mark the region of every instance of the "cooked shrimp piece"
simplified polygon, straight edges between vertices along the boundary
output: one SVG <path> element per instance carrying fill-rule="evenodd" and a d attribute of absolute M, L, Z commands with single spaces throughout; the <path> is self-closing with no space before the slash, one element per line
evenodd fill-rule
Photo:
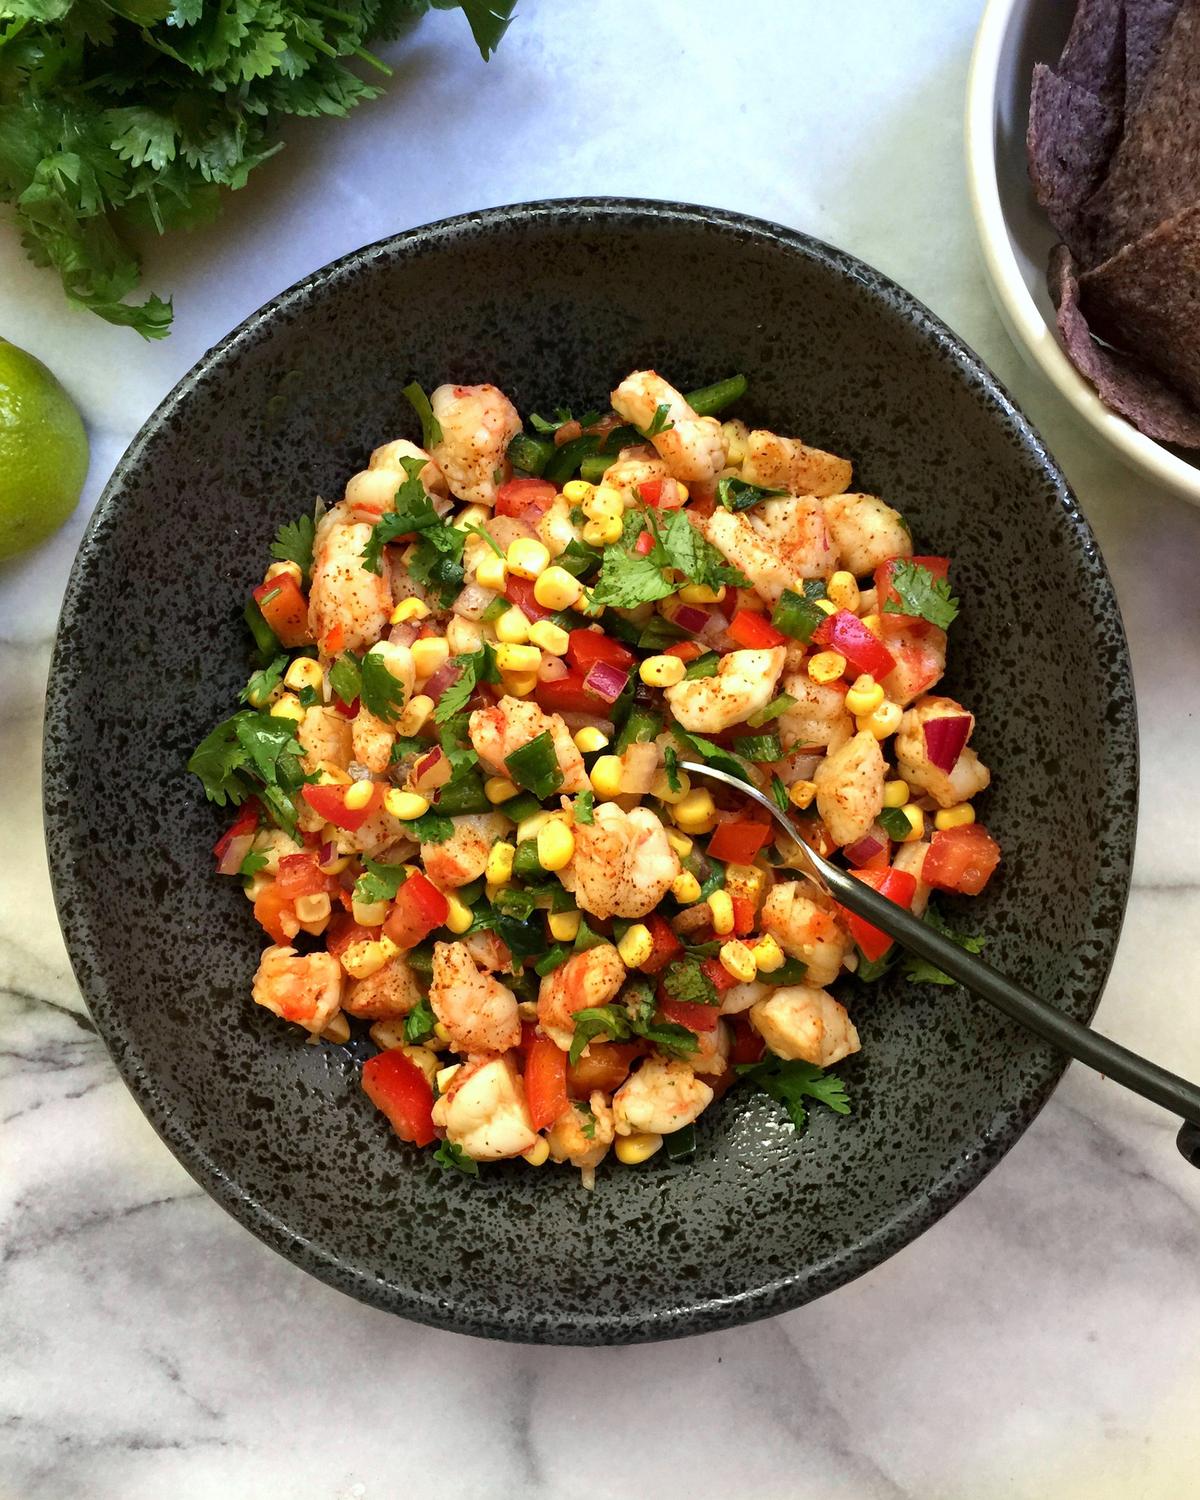
<path fill-rule="evenodd" d="M 430 880 L 445 892 L 470 883 L 484 873 L 491 847 L 503 839 L 509 828 L 509 821 L 500 813 L 456 815 L 451 820 L 454 830 L 451 837 L 441 842 L 425 842 L 420 845 L 421 863 Z"/>
<path fill-rule="evenodd" d="M 904 707 L 937 684 L 945 670 L 947 639 L 945 631 L 925 621 L 918 621 L 909 626 L 899 626 L 891 622 L 898 618 L 885 616 L 883 643 L 896 660 L 896 666 L 880 681 L 888 698 Z"/>
<path fill-rule="evenodd" d="M 613 1114 L 616 1133 L 622 1135 L 637 1133 L 669 1134 L 693 1122 L 713 1099 L 713 1090 L 696 1076 L 691 1066 L 681 1061 L 650 1055 L 616 1092 L 613 1099 Z"/>
<path fill-rule="evenodd" d="M 466 934 L 462 939 L 463 944 L 474 961 L 482 969 L 494 972 L 512 972 L 512 957 L 506 945 L 495 933 L 486 930 Z"/>
<path fill-rule="evenodd" d="M 852 941 L 832 913 L 818 904 L 811 894 L 813 887 L 804 882 L 788 881 L 774 885 L 760 913 L 763 930 L 771 934 L 787 954 L 805 963 L 805 982 L 816 987 L 826 987 L 838 977 L 844 957 L 852 947 Z"/>
<path fill-rule="evenodd" d="M 803 1060 L 824 1068 L 861 1049 L 858 1034 L 844 1007 L 823 989 L 804 984 L 777 989 L 770 998 L 750 1008 L 750 1021 L 772 1052 L 787 1060 Z"/>
<path fill-rule="evenodd" d="M 588 1104 L 573 1101 L 546 1133 L 552 1159 L 557 1163 L 568 1162 L 579 1168 L 594 1168 L 604 1159 L 614 1138 L 613 1110 L 601 1091 L 592 1091 Z"/>
<path fill-rule="evenodd" d="M 316 528 L 309 600 L 309 628 L 323 656 L 335 656 L 344 651 L 362 652 L 377 641 L 386 629 L 394 603 L 386 570 L 378 574 L 363 567 L 362 553 L 371 536 L 371 524 L 354 521 L 348 505 L 343 501 L 326 512 Z"/>
<path fill-rule="evenodd" d="M 845 706 L 845 685 L 841 683 L 822 684 L 813 681 L 806 671 L 797 671 L 783 678 L 782 690 L 797 701 L 777 720 L 782 746 L 786 752 L 799 747 L 824 747 L 837 748 L 848 740 L 854 731 L 853 719 Z"/>
<path fill-rule="evenodd" d="M 298 1024 L 314 1034 L 322 1033 L 341 1009 L 344 973 L 338 960 L 327 952 L 317 952 L 300 956 L 289 946 L 270 946 L 263 952 L 252 986 L 252 1000 L 285 1020 Z"/>
<path fill-rule="evenodd" d="M 344 1009 L 348 1014 L 371 1020 L 384 1020 L 407 1015 L 421 999 L 421 990 L 405 956 L 398 954 L 374 974 L 351 982 L 342 1003 Z"/>
<path fill-rule="evenodd" d="M 764 600 L 774 606 L 785 589 L 795 589 L 797 579 L 827 577 L 836 569 L 836 555 L 828 536 L 821 502 L 813 497 L 791 496 L 766 501 L 747 512 L 735 513 L 719 508 L 701 524 L 702 532 L 732 565 L 741 569 Z"/>
<path fill-rule="evenodd" d="M 867 832 L 883 807 L 883 791 L 886 767 L 879 743 L 869 731 L 861 731 L 837 750 L 828 754 L 818 766 L 813 776 L 818 810 L 835 844 L 841 846 L 853 843 Z"/>
<path fill-rule="evenodd" d="M 489 974 L 480 971 L 462 942 L 435 942 L 429 998 L 432 1009 L 449 1033 L 452 1046 L 459 1051 L 477 1053 L 499 1053 L 517 1045 L 522 1034 L 517 1001 L 513 992 Z"/>
<path fill-rule="evenodd" d="M 508 398 L 495 385 L 485 384 L 476 386 L 442 385 L 429 396 L 433 412 L 441 428 L 442 441 L 432 446 L 431 453 L 454 495 L 467 502 L 493 505 L 498 486 L 497 473 L 501 483 L 510 473 L 506 450 L 513 437 L 522 430 L 521 418 Z"/>
<path fill-rule="evenodd" d="M 706 735 L 717 733 L 742 721 L 766 705 L 775 694 L 775 686 L 783 667 L 787 649 L 779 646 L 766 649 L 734 650 L 721 657 L 716 674 L 709 677 L 683 681 L 665 690 L 665 697 L 675 718 L 684 729 Z"/>
<path fill-rule="evenodd" d="M 772 987 L 758 979 L 733 986 L 721 995 L 720 1014 L 725 1015 L 735 1015 L 748 1010 L 752 1005 L 765 998 L 771 993 Z"/>
<path fill-rule="evenodd" d="M 726 465 L 726 441 L 719 421 L 713 417 L 700 417 L 687 402 L 685 397 L 654 371 L 638 371 L 629 375 L 611 394 L 612 408 L 626 421 L 645 432 L 654 424 L 657 408 L 667 406 L 666 419 L 670 424 L 650 440 L 675 479 L 688 483 L 710 483 Z"/>
<path fill-rule="evenodd" d="M 974 727 L 974 716 L 951 698 L 928 696 L 921 699 L 905 713 L 896 736 L 895 747 L 897 774 L 913 788 L 930 796 L 942 807 L 950 807 L 968 800 L 990 785 L 990 772 L 969 745 L 963 749 L 949 772 L 941 770 L 931 762 L 928 756 L 924 727 L 928 721 L 947 716 L 968 716 L 971 721 L 968 738 Z"/>
<path fill-rule="evenodd" d="M 395 726 L 378 717 L 360 703 L 359 709 L 350 725 L 354 760 L 376 774 L 384 773 L 390 765 L 392 747 L 396 737 Z"/>
<path fill-rule="evenodd" d="M 572 542 L 580 540 L 581 530 L 571 519 L 572 505 L 559 494 L 547 510 L 537 518 L 534 528 L 537 538 L 541 540 L 553 557 L 559 556 Z"/>
<path fill-rule="evenodd" d="M 507 776 L 506 757 L 545 731 L 550 734 L 563 778 L 562 791 L 568 794 L 584 790 L 589 784 L 582 757 L 563 719 L 557 714 L 547 715 L 533 702 L 506 695 L 493 707 L 475 710 L 470 716 L 468 729 L 472 746 L 493 775 Z"/>
<path fill-rule="evenodd" d="M 318 705 L 307 708 L 295 735 L 305 751 L 300 761 L 308 775 L 317 774 L 320 761 L 324 761 L 343 770 L 348 769 L 353 753 L 351 723 L 335 710 Z"/>
<path fill-rule="evenodd" d="M 699 1045 L 688 1055 L 687 1064 L 697 1075 L 717 1075 L 724 1072 L 728 1064 L 731 1047 L 731 1034 L 727 1023 L 719 1021 L 714 1029 L 696 1033 Z"/>
<path fill-rule="evenodd" d="M 877 565 L 891 558 L 912 556 L 912 539 L 899 513 L 878 497 L 859 493 L 850 493 L 829 497 L 824 502 L 825 518 L 833 544 L 844 568 L 858 577 L 872 572 Z"/>
<path fill-rule="evenodd" d="M 807 446 L 801 440 L 784 438 L 764 429 L 747 433 L 742 464 L 742 479 L 764 488 L 787 490 L 790 494 L 821 497 L 845 492 L 850 482 L 853 467 L 850 462 L 825 451 Z"/>
<path fill-rule="evenodd" d="M 913 842 L 899 845 L 892 856 L 892 867 L 912 874 L 917 882 L 910 909 L 915 916 L 920 917 L 925 914 L 931 892 L 929 887 L 922 879 L 924 862 L 930 846 L 928 842 Z"/>
<path fill-rule="evenodd" d="M 338 844 L 340 848 L 377 858 L 386 850 L 389 863 L 397 863 L 415 856 L 419 847 L 411 838 L 411 825 L 395 817 L 382 804 L 353 830 L 338 829 Z"/>
<path fill-rule="evenodd" d="M 614 998 L 626 978 L 625 968 L 614 946 L 604 943 L 574 955 L 541 979 L 537 1006 L 538 1022 L 544 1032 L 563 1050 L 569 1049 L 574 1033 L 574 1014 L 580 1010 L 605 1004 Z"/>
<path fill-rule="evenodd" d="M 575 824 L 575 851 L 569 866 L 559 874 L 565 888 L 574 891 L 579 907 L 597 917 L 639 918 L 656 908 L 681 870 L 679 859 L 669 844 L 663 824 L 653 811 L 639 806 L 626 813 L 615 803 L 607 802 L 595 807 L 593 824 Z"/>
<path fill-rule="evenodd" d="M 675 496 L 675 487 L 667 463 L 656 455 L 652 447 L 646 445 L 620 451 L 617 459 L 604 473 L 601 483 L 604 487 L 615 489 L 621 494 L 627 508 L 639 502 L 638 490 L 641 485 L 654 482 L 670 482 L 670 495 Z"/>
<path fill-rule="evenodd" d="M 435 1102 L 432 1115 L 434 1124 L 444 1129 L 448 1139 L 473 1159 L 481 1161 L 497 1160 L 520 1155 L 534 1145 L 538 1138 L 532 1124 L 522 1082 L 508 1057 L 473 1060 L 460 1066 L 449 1083 L 448 1091 Z"/>
<path fill-rule="evenodd" d="M 446 478 L 427 452 L 408 440 L 398 439 L 376 448 L 371 455 L 367 469 L 354 474 L 345 487 L 345 500 L 356 520 L 374 523 L 385 512 L 393 509 L 396 492 L 409 476 L 402 463 L 403 458 L 425 460 L 419 476 L 427 492 L 432 496 L 447 497 Z"/>

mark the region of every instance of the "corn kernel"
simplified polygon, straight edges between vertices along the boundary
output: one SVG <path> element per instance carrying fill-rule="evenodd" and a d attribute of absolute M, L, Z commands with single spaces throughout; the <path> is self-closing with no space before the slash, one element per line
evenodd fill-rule
<path fill-rule="evenodd" d="M 759 973 L 772 973 L 782 967 L 785 961 L 785 954 L 774 937 L 766 933 L 754 946 L 752 950 L 755 959 L 756 967 Z"/>
<path fill-rule="evenodd" d="M 618 954 L 627 968 L 636 968 L 650 959 L 654 949 L 654 943 L 648 928 L 643 923 L 635 923 L 629 927 L 617 945 Z"/>
<path fill-rule="evenodd" d="M 515 846 L 504 841 L 492 845 L 488 857 L 485 875 L 488 884 L 499 888 L 511 883 L 515 850 Z"/>
<path fill-rule="evenodd" d="M 386 900 L 371 902 L 365 902 L 354 899 L 352 903 L 352 913 L 356 924 L 365 927 L 374 927 L 381 926 L 387 915 L 388 905 Z"/>
<path fill-rule="evenodd" d="M 521 1154 L 524 1160 L 533 1167 L 540 1167 L 548 1160 L 550 1152 L 548 1143 L 545 1137 L 539 1135 L 534 1144 Z"/>
<path fill-rule="evenodd" d="M 872 632 L 877 637 L 881 635 L 881 625 L 880 616 L 875 613 L 869 613 L 860 617 L 862 625 Z"/>
<path fill-rule="evenodd" d="M 473 525 L 477 526 L 484 525 L 492 518 L 492 512 L 489 507 L 478 503 L 474 503 L 466 506 L 455 515 L 450 524 L 456 528 L 461 529 Z"/>
<path fill-rule="evenodd" d="M 656 773 L 650 789 L 650 794 L 668 805 L 677 805 L 691 790 L 690 779 L 686 772 L 677 770 L 675 774 L 678 785 L 676 789 L 672 789 L 665 767 Z"/>
<path fill-rule="evenodd" d="M 680 859 L 684 859 L 691 853 L 694 846 L 693 840 L 683 833 L 675 829 L 667 829 L 667 836 L 668 844 Z"/>
<path fill-rule="evenodd" d="M 517 698 L 523 698 L 531 696 L 537 688 L 539 680 L 536 672 L 528 673 L 504 674 L 504 688 L 506 693 Z"/>
<path fill-rule="evenodd" d="M 718 889 L 710 894 L 708 901 L 714 931 L 721 936 L 732 933 L 735 921 L 732 899 L 729 893 L 723 889 Z"/>
<path fill-rule="evenodd" d="M 302 721 L 305 715 L 305 710 L 296 695 L 291 693 L 284 693 L 271 705 L 269 710 L 270 716 L 290 719 L 296 722 Z"/>
<path fill-rule="evenodd" d="M 885 699 L 870 715 L 861 717 L 856 720 L 856 726 L 860 732 L 869 732 L 877 739 L 882 740 L 887 738 L 897 730 L 903 717 L 903 711 L 896 703 Z"/>
<path fill-rule="evenodd" d="M 327 919 L 331 912 L 330 895 L 326 892 L 319 892 L 315 894 L 299 896 L 295 900 L 294 905 L 296 917 L 302 924 L 317 923 Z"/>
<path fill-rule="evenodd" d="M 726 446 L 726 461 L 730 467 L 738 468 L 742 465 L 746 451 L 746 441 L 748 430 L 745 423 L 737 419 L 731 419 L 721 424 L 721 430 Z"/>
<path fill-rule="evenodd" d="M 551 935 L 557 942 L 572 942 L 578 934 L 582 916 L 578 910 L 564 912 L 551 913 L 548 918 L 548 924 Z"/>
<path fill-rule="evenodd" d="M 537 646 L 507 643 L 499 643 L 495 649 L 496 664 L 501 672 L 520 674 L 536 673 L 542 662 L 542 655 Z"/>
<path fill-rule="evenodd" d="M 542 542 L 532 538 L 518 537 L 509 544 L 506 554 L 506 561 L 509 572 L 526 579 L 533 580 L 548 567 L 550 560 L 549 551 Z"/>
<path fill-rule="evenodd" d="M 716 809 L 711 793 L 705 788 L 693 788 L 673 809 L 672 816 L 677 826 L 687 833 L 694 834 L 709 832 L 714 824 Z"/>
<path fill-rule="evenodd" d="M 573 737 L 576 747 L 584 754 L 594 753 L 603 749 L 609 744 L 609 739 L 601 730 L 594 726 L 585 726 L 576 732 Z"/>
<path fill-rule="evenodd" d="M 505 586 L 508 571 L 505 559 L 497 556 L 489 550 L 477 563 L 475 571 L 475 580 L 481 587 L 502 592 Z"/>
<path fill-rule="evenodd" d="M 342 768 L 329 761 L 321 760 L 317 764 L 318 783 L 324 785 L 349 785 L 351 781 L 349 773 Z"/>
<path fill-rule="evenodd" d="M 682 905 L 692 904 L 699 899 L 701 890 L 700 882 L 692 872 L 684 870 L 675 878 L 670 887 L 670 891 L 675 900 Z"/>
<path fill-rule="evenodd" d="M 837 611 L 837 607 L 828 597 L 823 598 L 819 598 L 813 601 L 817 608 L 827 615 L 834 615 Z M 799 580 L 801 586 L 798 592 L 803 592 L 803 580 Z"/>
<path fill-rule="evenodd" d="M 832 651 L 822 651 L 809 658 L 807 664 L 807 672 L 811 680 L 820 684 L 832 683 L 842 678 L 846 669 L 846 659 L 839 653 Z"/>
<path fill-rule="evenodd" d="M 811 805 L 816 794 L 816 784 L 810 780 L 801 779 L 793 783 L 789 789 L 789 801 L 792 806 L 802 810 L 807 808 Z"/>
<path fill-rule="evenodd" d="M 518 844 L 525 842 L 531 839 L 535 840 L 543 827 L 548 823 L 556 818 L 561 820 L 562 814 L 558 814 L 545 810 L 540 810 L 518 822 L 516 829 L 516 840 Z"/>
<path fill-rule="evenodd" d="M 319 693 L 323 687 L 324 673 L 320 663 L 312 658 L 300 656 L 292 661 L 284 676 L 284 683 L 289 687 L 299 690 L 307 687 Z"/>
<path fill-rule="evenodd" d="M 445 1094 L 461 1064 L 456 1063 L 440 1069 L 435 1073 L 435 1080 L 439 1094 Z"/>
<path fill-rule="evenodd" d="M 428 695 L 420 694 L 410 699 L 397 722 L 397 733 L 406 736 L 412 736 L 418 734 L 428 721 L 435 707 L 433 700 Z"/>
<path fill-rule="evenodd" d="M 582 505 L 593 493 L 595 487 L 589 482 L 577 478 L 569 481 L 563 486 L 562 495 L 571 505 Z"/>
<path fill-rule="evenodd" d="M 662 1148 L 663 1140 L 662 1135 L 646 1132 L 639 1132 L 624 1136 L 618 1136 L 614 1148 L 616 1157 L 623 1165 L 641 1165 L 655 1155 Z"/>
<path fill-rule="evenodd" d="M 838 570 L 827 581 L 826 590 L 829 599 L 837 608 L 857 612 L 860 602 L 860 593 L 854 574 L 844 570 Z"/>
<path fill-rule="evenodd" d="M 726 595 L 726 588 L 724 584 L 715 590 L 708 585 L 696 584 L 688 584 L 678 590 L 678 596 L 681 602 L 698 605 L 719 603 L 723 601 Z"/>
<path fill-rule="evenodd" d="M 392 611 L 390 618 L 390 623 L 395 624 L 407 623 L 426 618 L 431 614 L 430 607 L 422 600 L 414 596 L 401 600 Z"/>
<path fill-rule="evenodd" d="M 288 576 L 298 585 L 302 585 L 303 573 L 299 565 L 291 560 L 274 562 L 268 566 L 264 576 L 264 582 L 269 582 L 282 576 Z"/>
<path fill-rule="evenodd" d="M 589 774 L 591 785 L 597 796 L 608 799 L 614 798 L 620 795 L 623 766 L 622 758 L 614 754 L 607 754 L 599 757 L 593 765 Z"/>
<path fill-rule="evenodd" d="M 615 517 L 598 520 L 588 520 L 582 529 L 582 540 L 592 546 L 601 546 L 610 545 L 620 541 L 623 531 L 622 521 Z"/>
<path fill-rule="evenodd" d="M 934 820 L 935 828 L 939 831 L 946 831 L 958 827 L 972 825 L 975 821 L 975 812 L 971 803 L 962 803 L 947 809 L 941 809 L 935 815 Z"/>
<path fill-rule="evenodd" d="M 391 789 L 385 795 L 385 808 L 390 815 L 402 821 L 411 821 L 421 817 L 429 810 L 430 804 L 426 798 L 414 792 Z"/>
<path fill-rule="evenodd" d="M 910 832 L 897 841 L 907 843 L 919 841 L 925 834 L 924 811 L 913 803 L 907 803 L 900 810 L 908 820 L 910 827 Z"/>
<path fill-rule="evenodd" d="M 416 677 L 420 679 L 428 679 L 445 663 L 449 656 L 449 645 L 444 637 L 428 637 L 415 640 L 410 648 L 412 661 Z"/>
<path fill-rule="evenodd" d="M 755 865 L 731 863 L 726 866 L 724 888 L 733 896 L 741 897 L 752 902 L 757 906 L 766 888 L 768 877 L 767 872 Z"/>
<path fill-rule="evenodd" d="M 647 685 L 664 688 L 674 686 L 683 681 L 686 671 L 685 663 L 677 656 L 664 654 L 647 657 L 640 663 L 639 674 L 641 681 Z"/>
<path fill-rule="evenodd" d="M 718 955 L 720 963 L 727 973 L 742 983 L 749 983 L 755 978 L 757 971 L 757 964 L 753 951 L 744 943 L 736 939 L 722 945 Z"/>
<path fill-rule="evenodd" d="M 394 1050 L 406 1045 L 404 1035 L 405 1018 L 376 1021 L 369 1029 L 369 1035 L 372 1042 L 382 1050 Z"/>
<path fill-rule="evenodd" d="M 342 953 L 339 960 L 346 973 L 357 979 L 370 977 L 384 967 L 400 951 L 396 944 L 384 937 L 362 941 L 349 945 Z M 359 923 L 364 926 L 373 926 L 379 923 Z M 355 922 L 359 920 L 355 912 Z"/>
<path fill-rule="evenodd" d="M 540 620 L 531 624 L 529 632 L 530 642 L 551 656 L 562 657 L 569 647 L 569 634 L 551 620 Z"/>
<path fill-rule="evenodd" d="M 446 893 L 447 911 L 445 925 L 452 933 L 462 934 L 468 931 L 474 920 L 472 911 L 455 892 Z"/>
<path fill-rule="evenodd" d="M 575 851 L 575 837 L 571 828 L 561 818 L 548 823 L 538 831 L 536 841 L 539 861 L 545 870 L 555 872 L 563 869 L 570 863 Z"/>
<path fill-rule="evenodd" d="M 602 486 L 594 491 L 592 495 L 582 503 L 582 511 L 590 522 L 604 523 L 614 519 L 620 520 L 624 511 L 624 500 L 620 491 L 608 486 Z"/>
<path fill-rule="evenodd" d="M 856 716 L 869 716 L 883 702 L 885 695 L 883 687 L 869 674 L 863 674 L 858 677 L 851 688 L 846 692 L 845 703 L 846 709 Z"/>
<path fill-rule="evenodd" d="M 484 790 L 487 800 L 494 805 L 500 805 L 517 795 L 518 789 L 514 783 L 507 778 L 498 776 L 489 778 L 484 782 Z"/>
<path fill-rule="evenodd" d="M 572 607 L 582 594 L 582 586 L 576 577 L 563 567 L 555 565 L 546 568 L 536 579 L 534 585 L 534 598 L 538 604 L 547 609 L 560 610 Z"/>
<path fill-rule="evenodd" d="M 521 609 L 514 606 L 506 610 L 495 622 L 496 641 L 507 644 L 522 644 L 529 640 L 529 621 Z"/>
<path fill-rule="evenodd" d="M 483 631 L 480 623 L 453 614 L 446 627 L 446 639 L 452 655 L 470 655 L 480 650 L 483 643 Z"/>
<path fill-rule="evenodd" d="M 910 799 L 910 789 L 906 781 L 900 779 L 884 782 L 884 807 L 897 808 L 903 807 Z"/>
<path fill-rule="evenodd" d="M 402 1051 L 424 1074 L 431 1086 L 438 1072 L 438 1060 L 436 1054 L 427 1047 L 413 1044 L 401 1044 L 398 1050 Z"/>
<path fill-rule="evenodd" d="M 681 503 L 686 502 L 689 498 L 689 490 L 687 485 L 683 481 L 676 480 L 676 493 Z"/>
<path fill-rule="evenodd" d="M 359 780 L 350 785 L 344 795 L 344 804 L 347 810 L 354 812 L 363 810 L 368 807 L 374 798 L 376 789 L 375 783 L 369 780 Z"/>

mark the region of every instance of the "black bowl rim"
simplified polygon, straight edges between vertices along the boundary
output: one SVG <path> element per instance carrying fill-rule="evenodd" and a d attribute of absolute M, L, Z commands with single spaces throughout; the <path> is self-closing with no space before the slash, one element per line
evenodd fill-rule
<path fill-rule="evenodd" d="M 67 715 L 73 648 L 64 644 L 63 629 L 78 609 L 83 568 L 97 545 L 96 538 L 148 443 L 197 385 L 277 316 L 301 309 L 309 294 L 388 255 L 416 253 L 467 231 L 588 217 L 617 223 L 664 222 L 784 246 L 889 303 L 963 372 L 1052 482 L 1102 609 L 1120 631 L 1122 658 L 1107 669 L 1119 679 L 1118 712 L 1110 727 L 1128 745 L 1129 784 L 1106 788 L 1114 816 L 1105 820 L 1109 881 L 1118 888 L 1120 917 L 1095 968 L 1098 984 L 1087 1016 L 1093 1016 L 1111 969 L 1127 904 L 1135 842 L 1139 749 L 1131 664 L 1119 604 L 1098 544 L 1059 465 L 1002 384 L 975 353 L 918 299 L 859 258 L 788 226 L 737 212 L 663 200 L 602 196 L 537 200 L 473 211 L 401 231 L 331 261 L 266 302 L 202 356 L 145 421 L 113 471 L 82 537 L 65 592 L 48 680 L 44 722 L 43 813 L 54 899 L 70 960 L 96 1028 L 126 1085 L 159 1136 L 202 1188 L 264 1243 L 328 1285 L 379 1308 L 444 1330 L 523 1343 L 588 1344 L 645 1342 L 723 1329 L 793 1308 L 866 1273 L 929 1228 L 987 1176 L 1040 1113 L 1068 1065 L 1066 1057 L 1050 1058 L 1037 1088 L 1007 1109 L 982 1149 L 966 1152 L 929 1190 L 863 1240 L 802 1269 L 737 1294 L 678 1304 L 637 1326 L 611 1313 L 557 1328 L 523 1329 L 518 1318 L 497 1308 L 490 1317 L 476 1308 L 462 1312 L 383 1282 L 363 1267 L 348 1265 L 320 1244 L 296 1233 L 227 1174 L 172 1115 L 151 1074 L 128 1047 L 117 1010 L 87 992 L 89 956 L 64 919 L 84 894 L 68 859 L 55 858 L 70 842 L 69 818 L 56 816 L 49 808 L 57 772 L 50 746 Z"/>

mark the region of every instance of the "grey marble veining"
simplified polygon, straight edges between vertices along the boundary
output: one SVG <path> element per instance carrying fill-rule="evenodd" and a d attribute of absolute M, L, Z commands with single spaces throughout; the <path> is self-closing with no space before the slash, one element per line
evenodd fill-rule
<path fill-rule="evenodd" d="M 1077 1067 L 1004 1164 L 942 1223 L 875 1272 L 823 1301 L 764 1324 L 667 1345 L 592 1351 L 506 1347 L 410 1326 L 346 1300 L 275 1256 L 213 1206 L 161 1145 L 116 1077 L 73 985 L 51 903 L 40 832 L 38 752 L 44 673 L 66 574 L 90 505 L 139 422 L 209 343 L 276 290 L 333 256 L 394 229 L 485 204 L 583 192 L 631 193 L 716 203 L 788 222 L 853 250 L 910 288 L 978 348 L 1041 428 L 1078 490 L 1114 575 L 1133 651 L 1143 742 L 1143 785 L 1134 896 L 1098 1025 L 1193 1077 L 1200 1074 L 1196 986 L 1200 901 L 1193 850 L 1200 772 L 1200 512 L 1153 492 L 1102 454 L 1009 346 L 988 300 L 965 206 L 959 121 L 976 4 L 955 0 L 898 8 L 870 0 L 856 7 L 595 0 L 586 7 L 525 0 L 520 20 L 486 71 L 469 56 L 457 15 L 435 15 L 413 37 L 393 91 L 346 126 L 304 123 L 217 227 L 152 248 L 147 283 L 177 296 L 177 333 L 154 346 L 65 308 L 54 285 L 0 235 L 0 331 L 52 363 L 83 405 L 94 447 L 85 503 L 61 535 L 28 559 L 0 566 L 0 761 L 7 771 L 0 909 L 0 1491 L 1 1500 L 391 1500 L 391 1496 L 755 1496 L 831 1500 L 1110 1500 L 1190 1500 L 1200 1468 L 1199 1180 L 1174 1152 L 1170 1120 Z"/>

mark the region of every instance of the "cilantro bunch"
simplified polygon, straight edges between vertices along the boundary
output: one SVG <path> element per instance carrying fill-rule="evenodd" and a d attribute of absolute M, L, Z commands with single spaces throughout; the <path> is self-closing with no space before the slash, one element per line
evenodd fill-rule
<path fill-rule="evenodd" d="M 288 116 L 341 116 L 382 91 L 350 66 L 357 61 L 386 76 L 392 70 L 369 51 L 430 8 L 462 8 L 485 60 L 508 27 L 514 0 L 185 0 L 0 0 L 0 200 L 11 204 L 24 247 L 34 263 L 57 270 L 69 300 L 149 339 L 167 336 L 172 318 L 171 304 L 153 293 L 138 305 L 123 300 L 138 284 L 141 269 L 130 237 L 140 231 L 189 227 L 217 216 L 222 188 L 242 188 L 253 170 L 282 147 L 281 127 Z"/>

